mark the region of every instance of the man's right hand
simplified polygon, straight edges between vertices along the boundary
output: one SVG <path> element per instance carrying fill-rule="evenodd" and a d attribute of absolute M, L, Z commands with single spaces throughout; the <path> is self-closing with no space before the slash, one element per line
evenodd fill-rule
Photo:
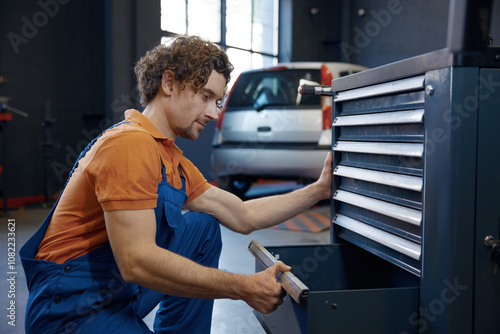
<path fill-rule="evenodd" d="M 283 299 L 286 295 L 285 291 L 281 286 L 276 277 L 279 273 L 289 271 L 292 269 L 279 260 L 277 263 L 263 271 L 248 276 L 247 284 L 247 289 L 245 295 L 242 299 L 251 307 L 260 312 L 266 314 L 274 311 L 283 303 Z"/>

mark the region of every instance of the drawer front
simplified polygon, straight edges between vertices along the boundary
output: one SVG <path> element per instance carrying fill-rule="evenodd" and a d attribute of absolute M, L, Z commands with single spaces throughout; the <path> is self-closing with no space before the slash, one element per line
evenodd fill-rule
<path fill-rule="evenodd" d="M 310 290 L 306 298 L 297 303 L 288 295 L 283 303 L 275 312 L 265 315 L 254 312 L 267 333 L 277 334 L 368 333 L 380 334 L 395 333 L 416 333 L 416 328 L 412 326 L 412 318 L 418 315 L 419 297 L 418 277 L 372 254 L 352 245 L 326 244 L 328 245 L 312 245 L 265 247 L 272 255 L 290 265 L 294 274 L 308 286 Z M 264 269 L 258 260 L 256 262 L 256 272 Z"/>
<path fill-rule="evenodd" d="M 418 309 L 419 287 L 411 288 L 397 288 L 333 291 L 311 293 L 309 297 L 308 314 L 308 326 L 307 333 L 322 334 L 381 333 L 417 333 L 416 329 L 412 324 L 412 319 L 418 315 Z"/>

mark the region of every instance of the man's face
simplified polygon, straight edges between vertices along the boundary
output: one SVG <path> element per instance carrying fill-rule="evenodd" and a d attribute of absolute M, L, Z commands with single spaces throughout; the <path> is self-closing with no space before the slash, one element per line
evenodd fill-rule
<path fill-rule="evenodd" d="M 196 140 L 208 121 L 217 120 L 218 116 L 218 106 L 223 99 L 226 82 L 223 75 L 213 70 L 208 79 L 207 84 L 196 92 L 187 84 L 184 89 L 180 89 L 176 83 L 173 95 L 176 99 L 176 108 L 169 123 L 173 131 L 179 136 L 192 140 Z"/>

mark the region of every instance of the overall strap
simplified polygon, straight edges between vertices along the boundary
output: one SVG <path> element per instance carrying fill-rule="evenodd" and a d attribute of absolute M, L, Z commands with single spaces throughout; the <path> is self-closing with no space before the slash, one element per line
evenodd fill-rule
<path fill-rule="evenodd" d="M 59 197 L 63 194 L 62 193 L 66 187 L 75 169 L 78 167 L 80 159 L 82 159 L 94 144 L 102 135 L 105 131 L 109 130 L 123 124 L 130 123 L 130 121 L 124 121 L 114 125 L 103 131 L 88 144 L 85 149 L 81 152 L 74 165 L 70 172 L 62 191 Z"/>
<path fill-rule="evenodd" d="M 186 191 L 186 180 L 184 176 L 181 168 L 179 164 L 178 169 L 178 170 L 180 177 L 182 186 L 180 190 L 185 193 Z M 166 169 L 162 159 L 160 155 L 161 164 L 161 168 L 162 178 L 167 184 L 168 182 L 166 174 Z"/>
<path fill-rule="evenodd" d="M 28 288 L 31 290 L 38 277 L 45 275 L 44 272 L 49 273 L 47 267 L 46 267 L 41 271 L 37 269 L 39 265 L 46 265 L 50 264 L 49 268 L 52 270 L 58 270 L 59 267 L 54 262 L 34 260 L 38 252 L 39 246 L 45 235 L 52 217 L 66 187 L 74 171 L 77 167 L 80 159 L 88 152 L 91 147 L 102 134 L 102 133 L 91 141 L 80 155 L 75 163 L 63 188 L 56 202 L 42 224 L 26 243 L 21 247 L 19 254 L 25 271 Z M 123 122 L 110 127 L 114 127 L 127 122 Z"/>

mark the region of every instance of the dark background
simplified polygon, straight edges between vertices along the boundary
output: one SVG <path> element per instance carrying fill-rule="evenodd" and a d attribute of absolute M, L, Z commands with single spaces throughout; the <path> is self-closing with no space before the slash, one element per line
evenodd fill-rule
<path fill-rule="evenodd" d="M 111 124 L 122 119 L 124 110 L 139 107 L 133 72 L 134 63 L 147 50 L 159 42 L 162 35 L 160 28 L 160 0 L 69 0 L 5 1 L 0 2 L 0 74 L 8 81 L 0 85 L 0 96 L 11 96 L 9 105 L 30 114 L 28 118 L 14 115 L 14 120 L 2 125 L 1 142 L 4 183 L 0 188 L 9 199 L 8 206 L 18 206 L 45 201 L 45 195 L 55 195 L 62 187 L 71 167 L 79 153 L 91 139 Z M 449 2 L 445 0 L 308 0 L 280 0 L 280 61 L 346 61 L 374 67 L 446 47 L 447 39 Z M 210 151 L 214 125 L 210 124 L 196 143 L 181 139 L 177 143 L 210 181 L 214 178 L 210 170 Z M 43 144 L 46 140 L 42 125 L 49 109 L 54 123 L 50 123 L 53 148 L 53 156 L 46 170 Z M 500 20 L 492 19 L 491 34 L 500 41 Z M 499 1 L 495 1 L 493 17 L 500 17 Z M 317 14 L 311 14 L 311 8 L 318 8 Z M 47 172 L 52 182 L 45 183 Z"/>

